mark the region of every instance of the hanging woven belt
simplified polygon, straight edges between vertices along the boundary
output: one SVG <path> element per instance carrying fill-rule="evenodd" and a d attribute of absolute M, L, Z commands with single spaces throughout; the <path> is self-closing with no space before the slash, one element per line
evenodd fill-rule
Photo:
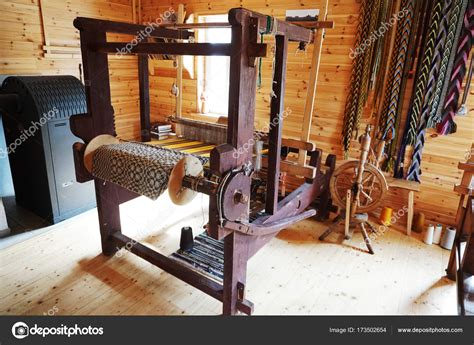
<path fill-rule="evenodd" d="M 408 117 L 409 128 L 406 140 L 405 145 L 413 145 L 416 143 L 417 133 L 421 115 L 423 98 L 425 93 L 429 75 L 439 24 L 441 20 L 441 12 L 443 8 L 443 0 L 436 0 L 431 14 L 430 28 L 428 32 L 428 36 L 424 47 L 422 63 L 420 67 L 420 72 L 415 84 L 415 95 L 412 108 L 410 110 Z M 432 28 L 435 30 L 433 34 Z"/>
<path fill-rule="evenodd" d="M 429 4 L 425 1 L 423 2 L 417 1 L 404 1 L 401 5 L 405 15 L 403 19 L 398 23 L 394 50 L 392 54 L 389 78 L 385 92 L 384 106 L 379 119 L 379 137 L 386 141 L 385 152 L 388 157 L 382 165 L 383 170 L 389 171 L 393 168 L 395 151 L 397 142 L 398 131 L 403 105 L 405 89 L 411 65 L 416 49 L 417 32 L 423 11 L 420 10 Z"/>
<path fill-rule="evenodd" d="M 446 98 L 441 122 L 437 128 L 439 134 L 448 134 L 456 132 L 456 126 L 454 119 L 457 109 L 462 87 L 462 83 L 467 71 L 467 63 L 472 46 L 474 34 L 474 2 L 471 0 L 469 6 L 464 16 L 463 25 L 456 52 L 456 56 Z"/>
<path fill-rule="evenodd" d="M 395 42 L 395 47 L 392 56 L 384 103 L 379 125 L 381 130 L 381 138 L 384 140 L 389 141 L 395 137 L 395 126 L 398 104 L 405 65 L 407 56 L 408 46 L 410 39 L 412 28 L 415 2 L 412 0 L 402 0 L 401 7 L 405 9 L 407 14 L 399 24 L 397 27 Z"/>
<path fill-rule="evenodd" d="M 429 119 L 429 117 L 431 102 L 435 88 L 436 80 L 438 76 L 442 53 L 445 40 L 443 34 L 440 38 L 440 31 L 441 22 L 447 20 L 450 8 L 450 1 L 444 0 L 444 6 L 442 1 L 436 3 L 433 11 L 429 29 L 428 40 L 430 42 L 435 41 L 433 55 L 428 76 L 428 80 L 424 94 L 423 104 L 418 127 L 416 142 L 412 157 L 411 164 L 409 168 L 407 179 L 420 182 L 420 168 L 422 156 L 422 152 L 425 141 L 425 137 L 426 125 Z"/>
<path fill-rule="evenodd" d="M 360 93 L 365 71 L 364 66 L 365 55 L 369 52 L 365 51 L 356 55 L 354 59 L 351 78 L 351 88 L 347 97 L 344 115 L 344 126 L 342 130 L 342 143 L 345 159 L 347 157 L 353 135 L 354 129 L 356 129 L 357 117 L 359 106 Z M 374 1 L 375 0 L 368 0 L 366 1 L 362 1 L 359 18 L 359 25 L 357 29 L 356 47 L 360 48 L 362 44 L 370 35 L 371 19 L 371 11 Z"/>
<path fill-rule="evenodd" d="M 436 83 L 435 89 L 431 103 L 431 107 L 427 128 L 433 128 L 441 121 L 439 105 L 440 105 L 443 94 L 445 95 L 447 86 L 446 77 L 450 72 L 449 67 L 454 59 L 454 51 L 453 47 L 459 34 L 458 29 L 462 14 L 466 10 L 468 0 L 454 0 L 452 3 L 452 7 L 447 22 L 442 21 L 439 34 L 445 36 L 445 44 L 440 65 L 439 74 Z"/>
<path fill-rule="evenodd" d="M 422 56 L 424 47 L 427 40 L 428 32 L 430 21 L 430 15 L 433 9 L 433 2 L 429 0 L 424 3 L 421 11 L 419 21 L 420 19 L 417 36 L 415 43 L 415 47 L 412 47 L 414 56 L 411 67 L 413 70 L 414 66 L 415 56 L 418 55 L 416 58 L 417 63 L 416 70 L 416 76 L 414 80 L 418 80 L 421 73 L 421 66 L 423 61 Z M 396 163 L 394 166 L 394 177 L 399 178 L 404 178 L 404 161 L 407 144 L 407 139 L 410 126 L 410 122 L 407 119 L 403 133 L 402 140 L 398 151 Z M 415 90 L 413 90 L 410 102 L 408 109 L 412 109 L 416 96 Z M 393 157 L 394 151 L 392 155 Z"/>

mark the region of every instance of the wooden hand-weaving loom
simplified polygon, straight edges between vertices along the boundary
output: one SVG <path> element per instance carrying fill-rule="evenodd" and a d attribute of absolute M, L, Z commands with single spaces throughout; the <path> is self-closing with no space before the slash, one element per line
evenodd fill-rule
<path fill-rule="evenodd" d="M 335 163 L 335 157 L 330 155 L 325 163 L 329 168 L 323 173 L 321 165 L 322 152 L 309 143 L 287 140 L 283 146 L 290 146 L 294 150 L 309 150 L 310 162 L 302 167 L 306 177 L 301 186 L 279 201 L 279 176 L 283 166 L 281 161 L 283 108 L 288 41 L 308 43 L 314 38 L 311 29 L 300 27 L 240 8 L 229 11 L 229 22 L 232 32 L 231 44 L 192 43 L 186 42 L 194 34 L 185 28 L 154 28 L 150 37 L 178 39 L 177 43 L 157 43 L 141 42 L 132 47 L 130 53 L 138 55 L 142 128 L 146 128 L 149 117 L 149 104 L 147 58 L 151 54 L 200 55 L 215 55 L 230 56 L 230 80 L 227 142 L 212 149 L 209 156 L 209 166 L 201 176 L 184 176 L 181 187 L 209 195 L 209 221 L 206 233 L 215 240 L 222 240 L 223 254 L 223 278 L 222 283 L 209 278 L 174 259 L 163 255 L 125 236 L 121 231 L 119 204 L 139 196 L 120 185 L 103 180 L 90 174 L 84 163 L 85 146 L 100 134 L 115 135 L 113 109 L 111 105 L 107 54 L 114 53 L 127 43 L 108 43 L 105 36 L 109 32 L 135 35 L 146 26 L 84 18 L 77 18 L 73 24 L 80 30 L 81 46 L 88 110 L 87 114 L 78 115 L 71 118 L 71 128 L 74 134 L 83 139 L 86 144 L 78 143 L 74 144 L 74 152 L 77 180 L 82 182 L 94 179 L 96 191 L 103 254 L 111 255 L 128 243 L 136 243 L 128 250 L 222 302 L 224 315 L 232 315 L 240 311 L 250 315 L 254 305 L 245 298 L 245 289 L 247 261 L 281 230 L 301 220 L 316 215 L 317 211 L 309 206 L 321 195 L 329 195 L 328 182 Z M 250 212 L 250 205 L 256 196 L 251 192 L 253 175 L 255 168 L 253 158 L 255 98 L 257 69 L 255 60 L 266 55 L 267 45 L 258 42 L 259 35 L 267 31 L 269 19 L 276 42 L 274 84 L 275 97 L 271 99 L 270 129 L 268 136 L 268 156 L 266 162 L 266 189 L 262 207 Z"/>

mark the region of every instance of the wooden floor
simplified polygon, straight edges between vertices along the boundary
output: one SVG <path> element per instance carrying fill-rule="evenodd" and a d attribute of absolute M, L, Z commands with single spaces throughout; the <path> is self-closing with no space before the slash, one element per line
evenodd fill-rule
<path fill-rule="evenodd" d="M 450 253 L 437 246 L 428 246 L 415 237 L 410 238 L 393 228 L 375 241 L 376 256 L 372 256 L 356 249 L 361 242 L 360 233 L 340 246 L 337 234 L 332 234 L 325 243 L 317 241 L 318 235 L 324 231 L 325 225 L 312 221 L 305 221 L 283 232 L 249 261 L 247 298 L 254 302 L 256 314 L 439 314 L 456 314 L 456 299 L 455 284 L 442 277 Z M 205 314 L 221 314 L 220 303 L 128 252 L 122 251 L 112 258 L 101 256 L 97 212 L 93 210 L 52 227 L 50 231 L 1 251 L 0 256 L 0 314 L 65 315 L 95 315 L 118 314 L 124 315 Z M 198 196 L 189 207 L 175 207 L 164 194 L 156 203 L 141 197 L 122 206 L 122 223 L 126 234 L 170 254 L 178 247 L 180 228 L 185 225 L 192 225 L 196 235 L 204 222 L 202 205 L 208 204 L 205 196 Z"/>

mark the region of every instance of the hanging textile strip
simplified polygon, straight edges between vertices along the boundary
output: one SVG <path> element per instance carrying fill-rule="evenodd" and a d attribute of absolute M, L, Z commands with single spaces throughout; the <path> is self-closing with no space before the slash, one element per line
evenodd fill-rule
<path fill-rule="evenodd" d="M 463 27 L 457 48 L 453 71 L 451 76 L 441 122 L 437 127 L 437 132 L 444 135 L 456 132 L 456 126 L 454 119 L 458 105 L 459 97 L 461 93 L 462 83 L 467 71 L 467 63 L 472 46 L 474 34 L 474 1 L 470 1 L 469 6 L 464 16 Z"/>
<path fill-rule="evenodd" d="M 433 36 L 429 30 L 427 39 L 424 48 L 421 69 L 415 84 L 415 96 L 413 106 L 410 110 L 408 117 L 409 128 L 407 138 L 406 144 L 413 145 L 416 143 L 417 134 L 422 108 L 423 97 L 425 93 L 435 46 L 436 36 L 437 31 Z M 440 13 L 443 7 L 442 0 L 435 0 L 433 10 L 431 13 L 430 26 L 436 26 L 436 31 L 439 26 L 441 19 Z"/>
<path fill-rule="evenodd" d="M 422 57 L 423 48 L 427 39 L 431 13 L 433 8 L 433 1 L 427 0 L 423 5 L 419 14 L 419 23 L 417 35 L 415 41 L 415 46 L 411 47 L 413 58 L 410 64 L 410 69 L 413 69 L 415 60 L 417 61 L 415 70 L 417 71 L 414 80 L 418 80 L 421 70 L 421 66 L 423 61 Z M 406 145 L 410 124 L 407 117 L 401 143 L 398 151 L 397 158 L 394 168 L 394 178 L 404 178 L 404 161 L 407 143 Z M 412 92 L 408 111 L 413 108 L 413 104 L 415 100 L 415 92 Z M 392 146 L 392 157 L 395 150 Z M 401 103 L 398 111 L 401 111 Z M 388 167 L 384 167 L 385 170 Z"/>
<path fill-rule="evenodd" d="M 395 136 L 394 129 L 396 118 L 398 102 L 400 95 L 400 87 L 402 83 L 404 67 L 406 62 L 408 46 L 410 39 L 411 31 L 413 22 L 414 8 L 415 4 L 414 0 L 406 0 L 401 2 L 401 8 L 406 10 L 407 14 L 399 23 L 397 27 L 396 40 L 391 62 L 390 69 L 382 115 L 380 118 L 380 124 L 382 139 L 389 141 Z"/>
<path fill-rule="evenodd" d="M 405 93 L 409 77 L 413 68 L 417 50 L 418 44 L 416 43 L 421 42 L 422 38 L 425 34 L 425 27 L 423 17 L 431 11 L 431 0 L 425 0 L 416 2 L 410 37 L 408 44 L 408 50 L 400 88 L 400 94 L 396 108 L 394 131 L 394 137 L 390 140 L 386 142 L 385 151 L 387 158 L 383 163 L 382 168 L 385 171 L 390 172 L 394 170 L 396 158 L 396 152 L 399 136 L 399 129 L 402 117 L 403 107 L 405 100 Z"/>
<path fill-rule="evenodd" d="M 343 138 L 342 141 L 345 159 L 347 159 L 348 152 L 350 147 L 355 122 L 360 88 L 362 79 L 364 58 L 363 54 L 357 54 L 354 59 L 351 77 L 351 87 L 346 101 L 344 119 L 344 123 L 342 133 Z M 356 39 L 356 51 L 368 35 L 370 16 L 370 11 L 372 4 L 372 0 L 363 1 L 360 9 L 359 22 Z"/>
<path fill-rule="evenodd" d="M 444 6 L 442 1 L 436 3 L 432 13 L 432 18 L 430 24 L 428 36 L 428 42 L 435 40 L 434 50 L 429 73 L 428 82 L 425 90 L 419 126 L 417 132 L 417 137 L 415 147 L 413 152 L 410 166 L 408 172 L 407 179 L 413 181 L 420 182 L 420 171 L 423 147 L 424 147 L 426 126 L 428 122 L 433 94 L 435 90 L 436 81 L 438 77 L 440 64 L 446 37 L 442 28 L 443 26 L 442 21 L 446 22 L 450 12 L 451 1 L 447 0 L 444 0 Z"/>
<path fill-rule="evenodd" d="M 361 116 L 365 105 L 367 101 L 369 90 L 369 83 L 371 75 L 370 73 L 372 69 L 372 63 L 371 65 L 372 58 L 375 52 L 376 43 L 378 39 L 376 32 L 377 29 L 380 28 L 381 23 L 379 22 L 380 18 L 379 12 L 382 5 L 382 0 L 375 0 L 371 8 L 371 14 L 369 24 L 369 37 L 366 39 L 370 42 L 370 46 L 366 50 L 364 54 L 363 68 L 361 86 L 359 90 L 360 95 L 358 101 L 354 130 L 355 128 L 355 137 L 358 138 L 358 130 L 360 123 Z"/>
<path fill-rule="evenodd" d="M 392 2 L 388 0 L 383 0 L 380 6 L 379 14 L 379 18 L 377 20 L 379 24 L 379 33 L 383 25 L 386 31 L 377 41 L 374 48 L 374 52 L 371 63 L 372 69 L 368 88 L 372 90 L 376 89 L 377 85 L 380 85 L 380 80 L 383 80 L 383 74 L 381 75 L 379 74 L 380 68 L 383 68 L 383 63 L 386 59 L 381 59 L 387 48 L 386 41 L 389 36 L 390 28 L 387 31 L 386 23 L 389 22 L 392 8 L 391 4 Z"/>
<path fill-rule="evenodd" d="M 427 125 L 428 128 L 434 128 L 437 123 L 441 122 L 441 112 L 444 104 L 443 103 L 447 90 L 448 83 L 447 82 L 447 76 L 451 73 L 455 52 L 453 47 L 460 33 L 461 23 L 464 13 L 467 7 L 468 0 L 454 0 L 452 6 L 449 17 L 446 38 L 446 42 L 442 60 L 440 66 L 439 76 L 437 80 L 431 107 L 430 118 Z"/>

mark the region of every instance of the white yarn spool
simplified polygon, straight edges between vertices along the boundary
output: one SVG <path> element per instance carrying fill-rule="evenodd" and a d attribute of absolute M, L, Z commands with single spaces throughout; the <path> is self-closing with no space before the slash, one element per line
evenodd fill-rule
<path fill-rule="evenodd" d="M 442 247 L 448 250 L 451 250 L 453 245 L 456 233 L 456 229 L 454 227 L 450 226 L 451 227 L 447 227 L 442 237 L 441 244 L 440 242 L 441 247 Z"/>
<path fill-rule="evenodd" d="M 431 224 L 430 223 L 427 229 L 425 234 L 424 241 L 427 245 L 431 245 L 433 243 L 434 231 L 434 226 Z"/>
<path fill-rule="evenodd" d="M 437 224 L 434 231 L 433 242 L 433 244 L 439 244 L 441 239 L 442 231 L 442 226 L 441 224 Z"/>

